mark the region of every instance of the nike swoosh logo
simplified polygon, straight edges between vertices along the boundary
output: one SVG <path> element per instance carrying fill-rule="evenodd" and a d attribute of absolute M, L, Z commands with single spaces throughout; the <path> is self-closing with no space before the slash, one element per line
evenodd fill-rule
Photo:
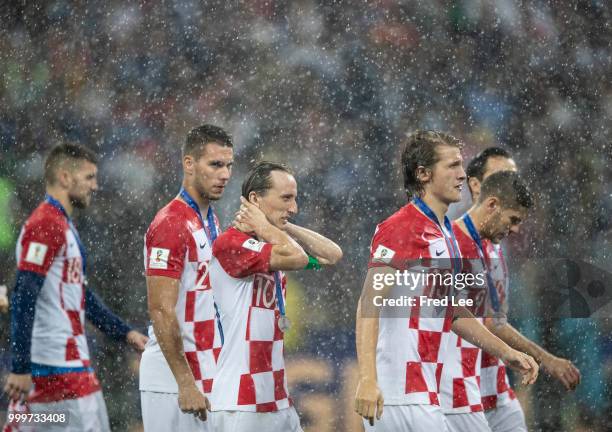
<path fill-rule="evenodd" d="M 444 250 L 440 251 L 435 250 L 437 251 L 435 251 L 437 257 L 438 257 L 444 253 Z"/>
<path fill-rule="evenodd" d="M 202 244 L 200 244 L 199 247 L 201 249 L 205 247 L 206 245 L 206 243 Z"/>

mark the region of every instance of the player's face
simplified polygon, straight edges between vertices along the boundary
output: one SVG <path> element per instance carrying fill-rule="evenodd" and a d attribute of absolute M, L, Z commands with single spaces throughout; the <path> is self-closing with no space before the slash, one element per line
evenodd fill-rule
<path fill-rule="evenodd" d="M 97 190 L 97 166 L 91 162 L 83 160 L 78 162 L 74 169 L 69 171 L 69 181 L 68 196 L 71 202 L 74 207 L 84 209 L 90 205 L 93 192 Z"/>
<path fill-rule="evenodd" d="M 264 195 L 259 198 L 259 207 L 273 225 L 284 230 L 289 219 L 296 215 L 298 211 L 297 202 L 297 182 L 293 176 L 283 171 L 273 171 L 270 173 L 272 186 Z"/>
<path fill-rule="evenodd" d="M 527 216 L 527 210 L 523 208 L 517 209 L 499 207 L 491 216 L 487 224 L 486 235 L 492 242 L 498 244 L 505 238 L 512 233 L 518 234 L 520 225 Z"/>
<path fill-rule="evenodd" d="M 462 165 L 463 161 L 460 150 L 461 149 L 451 146 L 442 145 L 437 147 L 438 160 L 431 170 L 431 179 L 428 190 L 432 195 L 445 204 L 449 204 L 461 201 L 461 192 L 466 175 Z"/>
<path fill-rule="evenodd" d="M 207 143 L 202 154 L 197 160 L 192 161 L 193 165 L 193 180 L 195 188 L 201 196 L 210 200 L 216 200 L 220 199 L 231 176 L 233 161 L 233 149 L 230 147 L 222 146 L 215 143 Z"/>

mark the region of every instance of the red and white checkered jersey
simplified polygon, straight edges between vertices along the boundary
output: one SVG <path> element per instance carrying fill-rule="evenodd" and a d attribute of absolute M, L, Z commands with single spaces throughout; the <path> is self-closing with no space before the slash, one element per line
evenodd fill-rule
<path fill-rule="evenodd" d="M 210 271 L 210 276 L 224 334 L 224 345 L 220 355 L 211 398 L 212 411 L 234 411 L 273 412 L 290 406 L 283 354 L 283 334 L 278 327 L 279 313 L 274 276 L 269 267 L 272 245 L 258 240 L 234 228 L 230 228 L 218 238 L 214 245 Z M 283 275 L 281 279 L 283 297 L 285 292 L 286 279 Z"/>
<path fill-rule="evenodd" d="M 501 360 L 483 351 L 481 366 L 481 391 L 483 408 L 487 410 L 506 405 L 516 398 L 514 392 L 510 386 L 505 365 Z M 482 241 L 486 259 L 489 270 L 493 278 L 499 299 L 500 309 L 503 316 L 507 316 L 508 304 L 508 295 L 507 289 L 509 285 L 509 277 L 507 268 L 501 245 L 494 244 L 488 240 L 484 239 Z"/>
<path fill-rule="evenodd" d="M 481 362 L 482 350 L 451 331 L 449 348 L 445 358 L 441 384 L 441 405 L 445 414 L 455 414 L 484 411 L 481 401 L 480 384 Z M 464 232 L 456 222 L 453 222 L 453 229 L 460 249 L 463 262 L 463 273 L 484 274 L 484 267 L 481 261 L 477 245 L 468 233 Z M 455 295 L 458 298 L 473 299 L 473 305 L 468 308 L 482 323 L 486 305 L 487 295 L 487 283 L 480 285 L 474 284 L 461 290 L 456 290 Z"/>
<path fill-rule="evenodd" d="M 75 234 L 71 230 L 67 220 L 62 211 L 47 202 L 43 202 L 34 211 L 25 223 L 20 233 L 16 249 L 16 256 L 19 270 L 35 272 L 45 277 L 44 283 L 36 302 L 31 345 L 31 362 L 40 364 L 63 367 L 89 367 L 90 360 L 86 337 L 84 332 L 85 312 L 85 302 L 84 279 L 81 254 Z"/>
<path fill-rule="evenodd" d="M 420 318 L 420 307 L 418 302 L 414 307 L 405 306 L 410 309 L 405 317 L 380 317 L 376 359 L 378 384 L 387 405 L 423 404 L 428 405 L 440 405 L 438 396 L 443 364 L 448 343 L 448 338 L 452 322 L 452 307 L 444 308 L 441 312 L 442 318 Z M 403 271 L 408 260 L 424 260 L 421 265 L 426 266 L 427 260 L 434 257 L 437 259 L 453 257 L 452 251 L 446 241 L 440 226 L 420 212 L 414 204 L 409 203 L 377 226 L 371 245 L 369 268 L 376 267 L 390 267 Z M 447 287 L 433 284 L 417 286 L 413 292 L 417 299 L 420 295 L 436 298 L 444 297 L 448 294 Z"/>
<path fill-rule="evenodd" d="M 210 393 L 215 372 L 217 358 L 221 349 L 221 339 L 217 326 L 213 296 L 209 278 L 209 264 L 212 254 L 212 249 L 207 236 L 208 222 L 204 218 L 204 228 L 198 215 L 188 204 L 177 198 L 172 201 L 158 212 L 145 235 L 144 258 L 146 276 L 162 276 L 179 280 L 179 293 L 175 309 L 182 335 L 184 352 L 198 386 L 203 393 Z M 178 393 L 178 387 L 154 334 L 153 327 L 149 326 L 149 341 L 142 356 L 140 367 L 140 390 L 173 393 Z M 215 217 L 216 228 L 219 232 L 219 223 Z"/>

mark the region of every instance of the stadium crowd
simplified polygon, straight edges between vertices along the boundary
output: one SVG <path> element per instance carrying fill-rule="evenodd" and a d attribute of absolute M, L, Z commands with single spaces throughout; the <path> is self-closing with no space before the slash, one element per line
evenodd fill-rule
<path fill-rule="evenodd" d="M 80 141 L 101 154 L 100 187 L 91 209 L 79 218 L 79 229 L 91 253 L 91 284 L 112 308 L 143 329 L 147 320 L 142 258 L 143 235 L 157 209 L 179 190 L 180 149 L 187 130 L 205 121 L 228 128 L 235 138 L 236 166 L 229 190 L 217 208 L 226 227 L 238 205 L 240 181 L 254 160 L 267 159 L 284 162 L 295 170 L 300 189 L 298 220 L 316 221 L 312 228 L 338 240 L 346 254 L 343 262 L 335 272 L 299 276 L 303 305 L 315 319 L 306 323 L 310 331 L 352 332 L 354 310 L 365 272 L 368 244 L 376 223 L 405 201 L 396 164 L 400 136 L 419 127 L 447 130 L 465 141 L 465 161 L 486 147 L 499 144 L 510 150 L 538 198 L 535 214 L 509 248 L 515 256 L 547 257 L 569 256 L 611 272 L 612 157 L 610 127 L 612 112 L 611 8 L 602 0 L 571 2 L 484 0 L 405 2 L 389 0 L 336 2 L 325 0 L 225 2 L 207 2 L 206 8 L 194 0 L 169 2 L 73 1 L 10 3 L 0 8 L 0 195 L 0 260 L 0 284 L 11 285 L 14 268 L 14 246 L 20 224 L 42 197 L 41 171 L 45 151 L 61 140 Z M 544 315 L 537 319 L 519 319 L 516 324 L 572 360 L 583 370 L 583 383 L 575 395 L 566 397 L 544 377 L 528 397 L 533 403 L 527 410 L 532 430 L 605 430 L 610 427 L 612 344 L 609 320 L 558 320 Z M 126 380 L 136 380 L 137 367 L 119 371 L 114 364 L 138 359 L 94 333 L 99 374 L 104 385 L 111 422 L 122 430 L 137 423 L 138 397 L 135 384 L 127 389 Z M 514 281 L 514 302 L 531 298 L 533 317 L 540 313 L 546 268 L 537 268 Z M 0 365 L 7 367 L 8 316 L 0 315 Z M 293 349 L 308 350 L 307 331 Z"/>

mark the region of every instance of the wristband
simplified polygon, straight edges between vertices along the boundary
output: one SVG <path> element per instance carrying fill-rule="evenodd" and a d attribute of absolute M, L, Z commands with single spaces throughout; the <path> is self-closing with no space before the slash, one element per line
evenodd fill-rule
<path fill-rule="evenodd" d="M 310 255 L 308 255 L 308 263 L 304 269 L 309 269 L 320 270 L 321 268 L 321 264 L 320 264 L 318 259 L 317 258 Z"/>

